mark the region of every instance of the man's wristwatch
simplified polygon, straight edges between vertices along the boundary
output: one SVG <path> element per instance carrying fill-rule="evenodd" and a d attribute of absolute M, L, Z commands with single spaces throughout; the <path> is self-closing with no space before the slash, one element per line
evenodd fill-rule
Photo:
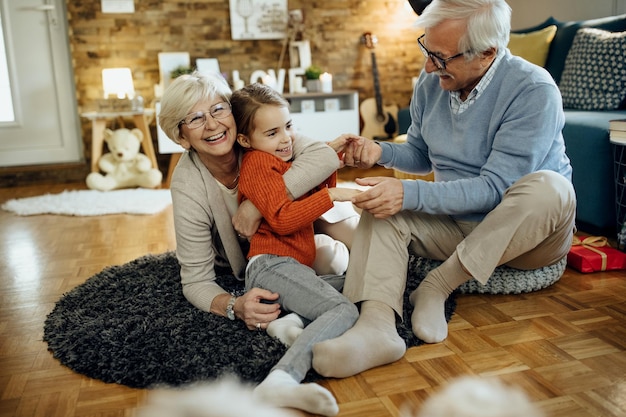
<path fill-rule="evenodd" d="M 231 320 L 235 320 L 236 318 L 234 310 L 234 305 L 237 297 L 235 296 L 231 296 L 226 308 L 226 316 Z"/>

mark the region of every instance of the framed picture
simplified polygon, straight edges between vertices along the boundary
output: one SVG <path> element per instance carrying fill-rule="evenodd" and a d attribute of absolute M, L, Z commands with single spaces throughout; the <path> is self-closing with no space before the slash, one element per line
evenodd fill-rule
<path fill-rule="evenodd" d="M 197 58 L 196 61 L 196 67 L 199 72 L 204 73 L 210 73 L 221 74 L 218 59 L 212 58 Z"/>
<path fill-rule="evenodd" d="M 190 67 L 190 54 L 187 52 L 160 52 L 158 55 L 159 70 L 160 76 L 160 81 L 163 89 L 167 88 L 167 87 L 171 81 L 171 72 L 178 67 Z"/>
<path fill-rule="evenodd" d="M 234 40 L 265 39 L 284 39 L 287 35 L 288 9 L 287 4 L 287 0 L 229 0 L 231 29 L 231 38 Z"/>

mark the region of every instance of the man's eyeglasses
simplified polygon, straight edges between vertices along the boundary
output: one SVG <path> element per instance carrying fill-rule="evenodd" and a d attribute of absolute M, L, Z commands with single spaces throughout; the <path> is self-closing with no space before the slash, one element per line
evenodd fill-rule
<path fill-rule="evenodd" d="M 189 129 L 196 129 L 206 125 L 207 118 L 207 114 L 211 116 L 214 120 L 225 118 L 229 116 L 232 112 L 230 104 L 226 102 L 220 102 L 210 107 L 209 112 L 196 112 L 188 114 L 179 124 L 182 125 L 182 124 L 187 125 Z"/>
<path fill-rule="evenodd" d="M 425 36 L 423 33 L 417 40 L 420 49 L 423 54 L 426 58 L 430 58 L 433 64 L 440 70 L 446 70 L 446 63 L 454 59 L 462 56 L 469 51 L 456 54 L 456 55 L 446 58 L 445 59 L 438 56 L 431 52 L 423 45 L 422 40 Z"/>

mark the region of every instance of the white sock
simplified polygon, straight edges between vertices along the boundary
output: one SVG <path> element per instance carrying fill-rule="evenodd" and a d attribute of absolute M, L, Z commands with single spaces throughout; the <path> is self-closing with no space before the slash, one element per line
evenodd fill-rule
<path fill-rule="evenodd" d="M 406 350 L 406 345 L 404 341 L 398 334 L 396 327 L 396 316 L 394 310 L 382 302 L 369 300 L 362 303 L 359 317 L 355 325 L 339 337 L 318 343 L 313 348 L 313 367 L 321 376 L 342 378 L 354 375 L 363 371 L 399 360 L 404 354 Z"/>
<path fill-rule="evenodd" d="M 448 328 L 445 316 L 445 302 L 451 293 L 459 286 L 471 278 L 464 270 L 455 252 L 454 254 L 438 267 L 430 271 L 414 292 L 410 296 L 410 301 L 415 307 L 411 317 L 413 333 L 426 343 L 439 343 L 447 338 Z"/>
<path fill-rule="evenodd" d="M 286 346 L 290 347 L 296 339 L 302 332 L 304 328 L 304 324 L 300 316 L 295 313 L 291 313 L 270 322 L 266 330 L 269 335 L 278 339 Z"/>
<path fill-rule="evenodd" d="M 301 384 L 283 370 L 274 370 L 267 376 L 263 382 L 254 389 L 254 396 L 258 399 L 279 407 L 286 407 L 298 409 L 314 414 L 318 414 L 326 416 L 334 416 L 338 414 L 339 408 L 334 397 L 328 390 L 317 384 L 313 383 L 309 383 Z"/>

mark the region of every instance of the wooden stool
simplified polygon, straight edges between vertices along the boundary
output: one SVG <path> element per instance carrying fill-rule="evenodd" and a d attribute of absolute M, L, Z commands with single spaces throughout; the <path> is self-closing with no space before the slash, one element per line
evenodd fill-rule
<path fill-rule="evenodd" d="M 92 138 L 91 161 L 91 172 L 99 172 L 98 162 L 103 153 L 104 141 L 104 132 L 106 128 L 106 121 L 110 119 L 128 117 L 132 117 L 136 127 L 141 130 L 143 134 L 142 147 L 144 154 L 151 160 L 153 168 L 158 169 L 157 161 L 147 118 L 146 117 L 153 115 L 153 110 L 145 109 L 144 111 L 112 112 L 92 112 L 82 113 L 81 116 L 92 120 Z"/>

